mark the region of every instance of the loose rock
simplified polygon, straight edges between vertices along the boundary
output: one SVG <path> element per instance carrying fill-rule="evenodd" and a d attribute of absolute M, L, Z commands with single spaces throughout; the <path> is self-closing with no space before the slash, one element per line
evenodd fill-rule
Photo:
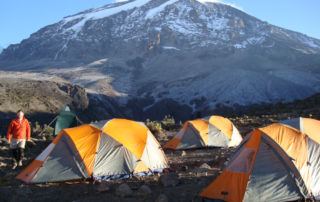
<path fill-rule="evenodd" d="M 110 191 L 110 186 L 106 183 L 101 183 L 97 185 L 96 186 L 96 190 L 99 192 L 105 192 Z"/>
<path fill-rule="evenodd" d="M 168 202 L 168 199 L 166 195 L 164 194 L 160 194 L 155 201 L 156 202 Z"/>
<path fill-rule="evenodd" d="M 160 181 L 163 186 L 166 187 L 174 187 L 179 184 L 179 178 L 177 174 L 175 173 L 169 173 L 164 175 L 163 174 L 160 178 Z"/>
<path fill-rule="evenodd" d="M 152 191 L 149 186 L 145 185 L 142 185 L 139 189 L 138 191 L 139 193 L 144 195 L 148 195 L 152 193 Z"/>
<path fill-rule="evenodd" d="M 125 183 L 126 184 L 121 184 L 116 190 L 116 195 L 122 197 L 127 197 L 132 195 L 133 193 L 132 189 Z"/>
<path fill-rule="evenodd" d="M 207 163 L 203 163 L 199 168 L 201 169 L 205 169 L 210 170 L 212 169 L 211 166 L 210 167 Z"/>

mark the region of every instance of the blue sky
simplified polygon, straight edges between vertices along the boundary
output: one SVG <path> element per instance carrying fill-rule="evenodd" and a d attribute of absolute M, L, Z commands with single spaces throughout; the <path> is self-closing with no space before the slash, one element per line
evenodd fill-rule
<path fill-rule="evenodd" d="M 19 43 L 21 40 L 29 37 L 29 35 L 46 25 L 54 23 L 60 20 L 65 16 L 77 13 L 83 10 L 104 5 L 113 2 L 113 0 L 3 0 L 0 5 L 0 46 L 5 47 L 13 43 Z M 229 3 L 260 19 L 275 25 L 301 32 L 313 37 L 320 39 L 320 0 L 229 0 L 231 1 L 225 0 L 223 1 Z M 222 1 L 224 0 L 214 0 L 217 1 Z"/>

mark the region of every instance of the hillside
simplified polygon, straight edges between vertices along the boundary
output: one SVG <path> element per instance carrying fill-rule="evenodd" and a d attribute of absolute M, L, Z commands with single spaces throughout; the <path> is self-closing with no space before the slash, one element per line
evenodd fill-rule
<path fill-rule="evenodd" d="M 287 102 L 308 97 L 320 91 L 320 40 L 270 24 L 235 8 L 224 4 L 197 0 L 136 0 L 116 3 L 70 15 L 55 23 L 42 28 L 20 43 L 8 47 L 0 54 L 0 70 L 31 71 L 58 77 L 83 87 L 90 91 L 104 96 L 120 107 L 123 114 L 141 119 L 160 119 L 169 114 L 183 120 L 193 116 L 226 107 L 237 110 L 247 106 L 268 103 Z"/>

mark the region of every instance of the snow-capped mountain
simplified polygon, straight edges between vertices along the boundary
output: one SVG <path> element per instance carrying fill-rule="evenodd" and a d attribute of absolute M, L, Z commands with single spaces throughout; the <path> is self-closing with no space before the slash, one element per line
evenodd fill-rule
<path fill-rule="evenodd" d="M 320 40 L 295 32 L 271 25 L 228 5 L 202 0 L 136 0 L 115 3 L 69 16 L 54 24 L 44 27 L 19 44 L 9 46 L 0 56 L 0 69 L 5 70 L 31 70 L 57 75 L 98 93 L 114 98 L 128 114 L 136 116 L 157 117 L 171 113 L 182 118 L 192 113 L 206 112 L 222 105 L 232 107 L 291 100 L 307 97 L 320 91 Z"/>

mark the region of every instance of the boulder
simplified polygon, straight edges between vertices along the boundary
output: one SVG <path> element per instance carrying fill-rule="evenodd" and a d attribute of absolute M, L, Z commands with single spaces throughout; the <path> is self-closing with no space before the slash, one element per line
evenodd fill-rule
<path fill-rule="evenodd" d="M 110 187 L 107 183 L 103 182 L 104 183 L 97 184 L 96 187 L 96 191 L 102 193 L 100 192 L 105 192 L 110 191 Z"/>
<path fill-rule="evenodd" d="M 210 166 L 206 163 L 204 163 L 198 168 L 206 170 L 211 170 L 212 169 L 211 166 Z"/>
<path fill-rule="evenodd" d="M 133 192 L 129 185 L 125 183 L 117 187 L 116 191 L 116 195 L 122 197 L 127 197 L 132 195 L 133 193 Z"/>
<path fill-rule="evenodd" d="M 169 201 L 166 195 L 164 194 L 160 194 L 155 201 L 156 202 L 168 202 Z"/>
<path fill-rule="evenodd" d="M 149 186 L 145 185 L 143 185 L 139 188 L 138 192 L 143 195 L 147 195 L 152 194 L 152 191 Z"/>
<path fill-rule="evenodd" d="M 175 173 L 170 173 L 162 175 L 159 179 L 161 183 L 164 187 L 174 187 L 179 184 L 179 178 L 177 174 Z"/>

